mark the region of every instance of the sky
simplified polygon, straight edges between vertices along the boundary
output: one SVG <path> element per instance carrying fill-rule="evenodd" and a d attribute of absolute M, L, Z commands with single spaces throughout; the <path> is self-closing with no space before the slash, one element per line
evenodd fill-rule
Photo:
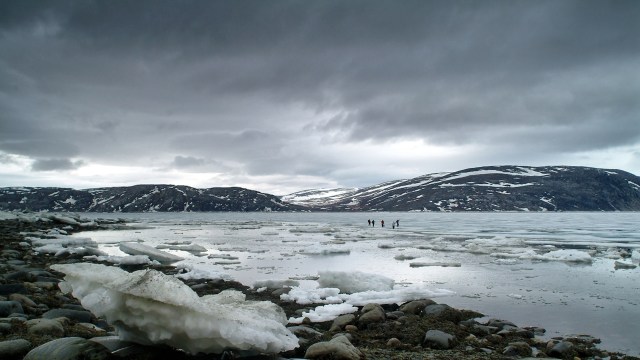
<path fill-rule="evenodd" d="M 286 1 L 282 0 L 206 1 L 199 0 L 73 1 L 1 0 L 0 5 L 0 186 L 49 186 L 87 188 L 141 184 L 179 184 L 201 188 L 238 186 L 277 195 L 313 188 L 364 187 L 387 181 L 490 165 L 569 165 L 619 169 L 640 175 L 640 0 L 435 1 L 423 0 Z"/>

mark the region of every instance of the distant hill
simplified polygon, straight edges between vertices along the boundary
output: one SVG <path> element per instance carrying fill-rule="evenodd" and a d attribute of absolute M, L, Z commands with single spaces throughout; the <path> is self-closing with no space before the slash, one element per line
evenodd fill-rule
<path fill-rule="evenodd" d="M 0 188 L 0 210 L 100 212 L 275 211 L 640 211 L 640 177 L 624 171 L 583 167 L 563 167 L 489 166 L 468 169 L 449 173 L 428 174 L 411 179 L 391 181 L 359 189 L 345 188 L 314 190 L 308 190 L 280 197 L 242 188 L 220 188 L 198 189 L 186 186 L 164 185 L 141 185 L 80 190 L 65 188 Z"/>
<path fill-rule="evenodd" d="M 0 188 L 0 210 L 57 211 L 88 212 L 156 212 L 209 211 L 286 211 L 301 210 L 299 206 L 286 203 L 276 196 L 241 188 L 220 188 L 198 189 L 186 186 L 162 185 L 137 185 L 126 187 L 114 187 L 79 190 L 64 188 Z"/>
<path fill-rule="evenodd" d="M 391 181 L 360 189 L 309 190 L 288 195 L 283 197 L 287 202 L 326 211 L 640 211 L 640 177 L 624 171 L 582 167 L 557 166 L 541 167 L 511 166 L 487 166 L 446 173 L 430 174 L 410 179 Z"/>

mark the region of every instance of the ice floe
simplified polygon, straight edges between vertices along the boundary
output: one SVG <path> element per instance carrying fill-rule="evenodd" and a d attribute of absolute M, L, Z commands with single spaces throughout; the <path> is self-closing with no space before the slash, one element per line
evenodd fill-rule
<path fill-rule="evenodd" d="M 150 246 L 138 243 L 119 243 L 119 249 L 124 252 L 130 255 L 147 255 L 150 259 L 155 260 L 161 263 L 171 263 L 183 260 L 183 258 L 179 256 L 162 251 Z"/>
<path fill-rule="evenodd" d="M 302 313 L 302 316 L 296 318 L 292 317 L 287 321 L 291 324 L 301 324 L 306 317 L 312 322 L 321 322 L 330 321 L 341 315 L 351 313 L 357 312 L 358 308 L 350 304 L 346 303 L 342 303 L 338 304 L 330 304 L 319 306 L 312 310 Z"/>
<path fill-rule="evenodd" d="M 119 265 L 140 265 L 144 264 L 155 265 L 160 265 L 159 261 L 152 260 L 146 255 L 115 256 L 111 256 L 103 255 L 101 256 L 91 255 L 89 256 L 84 256 L 83 258 L 84 260 L 106 262 Z"/>
<path fill-rule="evenodd" d="M 459 262 L 444 262 L 435 261 L 431 262 L 412 262 L 408 265 L 411 267 L 461 267 L 461 263 Z"/>
<path fill-rule="evenodd" d="M 202 279 L 215 280 L 219 279 L 228 280 L 233 279 L 230 275 L 220 270 L 219 266 L 212 264 L 197 263 L 185 260 L 174 264 L 174 265 L 179 272 L 176 277 L 187 280 L 188 279 L 194 279 L 198 280 Z"/>
<path fill-rule="evenodd" d="M 351 272 L 325 271 L 318 271 L 319 278 L 318 281 L 320 287 L 327 288 L 339 288 L 342 293 L 353 293 L 365 291 L 385 291 L 393 289 L 395 282 L 393 279 L 380 275 L 361 272 L 357 271 Z"/>
<path fill-rule="evenodd" d="M 301 250 L 300 253 L 306 255 L 333 255 L 350 254 L 351 250 L 348 248 L 338 246 L 320 245 L 312 245 Z"/>

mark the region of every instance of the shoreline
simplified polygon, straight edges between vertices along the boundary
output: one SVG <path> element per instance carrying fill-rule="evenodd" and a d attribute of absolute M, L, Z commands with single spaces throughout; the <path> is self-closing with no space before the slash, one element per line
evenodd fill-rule
<path fill-rule="evenodd" d="M 485 324 L 474 321 L 480 314 L 472 311 L 455 309 L 442 304 L 419 301 L 400 306 L 393 304 L 382 304 L 360 307 L 353 317 L 339 317 L 344 323 L 338 324 L 334 321 L 318 323 L 303 322 L 302 328 L 298 325 L 294 331 L 301 341 L 298 349 L 275 355 L 256 355 L 246 359 L 303 358 L 311 346 L 335 349 L 314 357 L 339 356 L 332 343 L 341 342 L 340 346 L 352 350 L 348 358 L 374 359 L 423 359 L 427 356 L 431 359 L 506 359 L 548 356 L 570 359 L 581 358 L 639 359 L 637 357 L 605 351 L 596 347 L 598 340 L 587 336 L 546 340 L 539 339 L 542 329 L 521 328 L 507 321 L 488 320 Z M 43 234 L 52 229 L 69 233 L 113 228 L 121 224 L 118 220 L 88 223 L 67 216 L 49 217 L 49 222 L 18 219 L 0 220 L 0 241 L 1 247 L 0 270 L 0 303 L 9 306 L 16 302 L 21 305 L 22 314 L 14 312 L 0 315 L 0 358 L 19 359 L 29 351 L 54 339 L 75 338 L 85 339 L 111 337 L 109 344 L 118 343 L 113 339 L 114 329 L 105 320 L 93 316 L 80 306 L 78 301 L 62 294 L 57 285 L 64 275 L 50 270 L 49 266 L 54 264 L 84 262 L 81 255 L 68 254 L 59 256 L 44 254 L 35 254 L 22 233 Z M 271 301 L 283 308 L 288 318 L 320 304 L 301 305 L 280 300 L 280 294 L 287 289 L 271 289 L 259 292 L 234 281 L 185 280 L 184 282 L 200 296 L 214 294 L 227 289 L 241 290 L 249 300 Z M 163 347 L 151 347 L 126 344 L 132 354 L 126 358 L 154 359 L 154 351 L 165 358 L 170 350 L 179 358 L 198 358 L 200 355 L 190 355 Z M 178 270 L 168 265 L 127 265 L 120 267 L 128 271 L 151 268 L 168 275 L 175 275 Z M 425 340 L 429 332 L 436 330 L 454 338 L 446 344 Z M 20 350 L 14 355 L 1 354 L 3 346 L 8 341 L 13 343 L 22 339 Z M 32 323 L 46 323 L 62 331 L 42 333 L 33 330 Z M 111 356 L 125 348 L 104 352 L 104 346 L 94 341 L 90 349 Z M 42 317 L 57 309 L 68 319 L 59 321 Z M 226 358 L 230 353 L 217 356 L 208 354 L 207 359 Z M 43 321 L 33 320 L 46 319 L 56 322 L 59 326 Z M 346 334 L 337 338 L 341 341 L 331 340 L 335 334 Z M 82 312 L 83 319 L 73 317 L 81 315 L 68 310 Z"/>

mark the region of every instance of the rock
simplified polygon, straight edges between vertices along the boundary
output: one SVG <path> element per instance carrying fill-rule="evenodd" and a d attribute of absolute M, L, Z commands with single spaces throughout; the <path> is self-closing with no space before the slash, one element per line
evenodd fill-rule
<path fill-rule="evenodd" d="M 299 326 L 292 326 L 287 328 L 299 338 L 310 339 L 316 338 L 320 338 L 322 335 L 322 333 L 310 327 L 301 325 Z"/>
<path fill-rule="evenodd" d="M 344 330 L 348 332 L 356 332 L 358 330 L 357 326 L 353 325 L 346 325 Z"/>
<path fill-rule="evenodd" d="M 16 313 L 20 314 L 24 314 L 24 311 L 21 305 L 18 301 L 0 301 L 0 317 L 6 317 L 12 314 Z"/>
<path fill-rule="evenodd" d="M 329 331 L 333 332 L 334 331 L 340 331 L 347 325 L 352 324 L 354 323 L 356 318 L 354 314 L 345 314 L 337 317 L 333 322 L 331 327 Z"/>
<path fill-rule="evenodd" d="M 358 319 L 358 324 L 361 326 L 366 326 L 370 324 L 384 322 L 386 318 L 385 312 L 381 306 L 376 304 L 377 306 L 370 307 L 367 312 L 364 312 Z M 363 307 L 363 311 L 365 310 Z"/>
<path fill-rule="evenodd" d="M 8 280 L 21 281 L 26 281 L 30 282 L 35 280 L 35 276 L 33 276 L 28 272 L 23 270 L 19 270 L 14 272 L 3 275 L 4 278 Z"/>
<path fill-rule="evenodd" d="M 66 318 L 80 322 L 91 322 L 92 314 L 88 311 L 83 311 L 68 309 L 53 309 L 44 313 L 41 317 L 48 319 L 53 319 L 61 317 L 66 317 Z"/>
<path fill-rule="evenodd" d="M 499 328 L 494 326 L 481 325 L 479 324 L 472 327 L 472 330 L 474 334 L 482 335 L 486 335 L 498 333 Z"/>
<path fill-rule="evenodd" d="M 456 340 L 455 336 L 452 335 L 439 330 L 429 330 L 426 334 L 423 343 L 427 346 L 436 349 L 449 349 L 455 346 Z"/>
<path fill-rule="evenodd" d="M 433 305 L 428 305 L 423 309 L 422 314 L 424 316 L 433 316 L 438 317 L 442 315 L 447 311 L 452 310 L 453 309 L 449 306 L 445 304 L 431 304 Z"/>
<path fill-rule="evenodd" d="M 435 301 L 428 299 L 418 300 L 411 301 L 402 305 L 399 310 L 407 314 L 412 314 L 416 315 L 422 312 L 426 306 L 431 305 L 435 305 L 436 303 Z"/>
<path fill-rule="evenodd" d="M 26 294 L 28 292 L 26 288 L 23 284 L 0 284 L 0 295 L 8 295 L 16 293 Z"/>
<path fill-rule="evenodd" d="M 520 357 L 525 356 L 532 356 L 532 350 L 530 346 L 525 342 L 514 342 L 509 344 L 503 351 L 502 354 L 506 356 L 514 357 L 516 356 Z"/>
<path fill-rule="evenodd" d="M 500 331 L 502 330 L 507 326 L 514 328 L 518 328 L 517 327 L 514 323 L 507 321 L 496 319 L 491 319 L 487 322 L 487 326 L 497 327 L 499 332 Z"/>
<path fill-rule="evenodd" d="M 81 311 L 89 311 L 82 306 L 83 305 L 70 304 L 65 304 L 60 308 L 65 309 Z"/>
<path fill-rule="evenodd" d="M 398 310 L 398 311 L 387 312 L 386 314 L 386 318 L 392 320 L 397 320 L 406 315 L 405 314 L 405 313 L 401 311 Z"/>
<path fill-rule="evenodd" d="M 30 334 L 43 335 L 50 335 L 56 337 L 63 337 L 65 332 L 63 324 L 59 321 L 50 319 L 39 318 L 41 319 L 33 319 L 26 322 L 27 327 Z"/>
<path fill-rule="evenodd" d="M 308 359 L 314 359 L 327 357 L 328 358 L 344 360 L 358 360 L 362 357 L 362 353 L 355 347 L 351 343 L 345 336 L 338 336 L 327 342 L 321 342 L 311 345 L 307 350 L 304 357 Z"/>
<path fill-rule="evenodd" d="M 387 341 L 386 346 L 390 348 L 398 348 L 402 346 L 402 342 L 398 339 L 394 337 L 395 338 L 391 338 Z"/>
<path fill-rule="evenodd" d="M 11 294 L 9 297 L 10 300 L 19 302 L 23 307 L 36 307 L 37 305 L 35 302 L 28 297 L 22 294 Z"/>
<path fill-rule="evenodd" d="M 505 336 L 512 336 L 528 338 L 534 338 L 534 334 L 533 331 L 521 328 L 508 326 L 505 326 L 502 330 L 497 333 L 498 335 Z"/>
<path fill-rule="evenodd" d="M 4 334 L 9 333 L 12 331 L 12 325 L 9 323 L 0 323 L 0 334 Z"/>
<path fill-rule="evenodd" d="M 30 350 L 31 344 L 30 342 L 24 339 L 16 339 L 14 340 L 0 341 L 0 359 L 20 358 Z"/>
<path fill-rule="evenodd" d="M 378 304 L 374 303 L 368 303 L 361 309 L 361 313 L 365 313 L 371 311 L 375 309 L 382 309 L 382 306 Z"/>
<path fill-rule="evenodd" d="M 564 358 L 568 356 L 573 350 L 574 346 L 571 342 L 565 341 L 561 341 L 555 344 L 551 343 L 551 347 L 548 351 L 548 355 L 555 357 Z"/>
<path fill-rule="evenodd" d="M 107 348 L 96 342 L 77 337 L 68 337 L 54 340 L 39 346 L 27 353 L 23 360 L 80 360 L 89 359 L 94 360 L 111 359 L 113 358 Z"/>

